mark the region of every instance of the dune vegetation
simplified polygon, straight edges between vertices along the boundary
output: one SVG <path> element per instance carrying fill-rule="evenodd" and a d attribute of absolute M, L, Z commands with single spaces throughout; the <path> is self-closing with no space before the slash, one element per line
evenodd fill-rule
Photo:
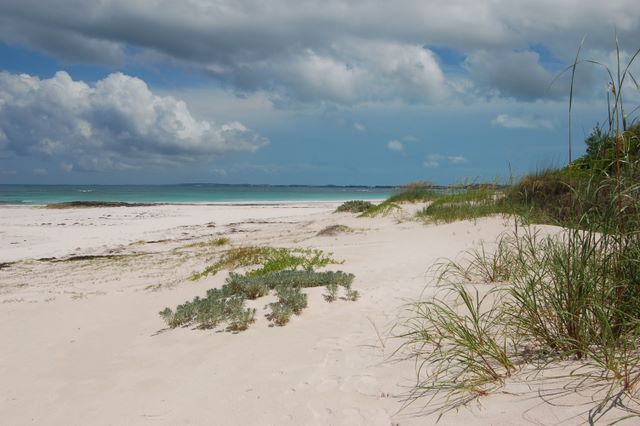
<path fill-rule="evenodd" d="M 278 301 L 267 305 L 271 312 L 266 316 L 276 325 L 281 326 L 289 322 L 292 315 L 300 315 L 303 309 L 307 307 L 307 296 L 301 289 L 313 287 L 325 287 L 329 293 L 337 294 L 337 289 L 342 286 L 345 290 L 345 300 L 357 300 L 359 293 L 351 288 L 354 275 L 340 271 L 315 271 L 314 268 L 323 267 L 331 263 L 339 263 L 330 256 L 319 250 L 295 249 L 251 246 L 231 248 L 222 254 L 218 261 L 200 273 L 193 276 L 193 280 L 215 273 L 222 269 L 234 270 L 243 266 L 250 269 L 243 274 L 230 272 L 223 287 L 207 290 L 205 297 L 197 297 L 178 306 L 174 309 L 168 307 L 158 313 L 170 328 L 194 326 L 203 329 L 208 329 L 224 326 L 226 330 L 235 332 L 245 330 L 255 321 L 256 309 L 246 307 L 245 302 L 267 296 L 271 291 L 275 291 Z"/>
<path fill-rule="evenodd" d="M 532 372 L 538 377 L 550 377 L 563 383 L 561 388 L 555 387 L 544 397 L 550 399 L 568 392 L 588 392 L 594 403 L 585 409 L 592 424 L 608 415 L 613 407 L 624 412 L 617 420 L 640 415 L 640 224 L 640 124 L 629 117 L 622 101 L 622 89 L 640 89 L 628 68 L 640 51 L 632 56 L 628 65 L 618 66 L 619 72 L 609 72 L 612 98 L 608 105 L 608 122 L 595 128 L 586 140 L 586 154 L 561 168 L 538 171 L 507 187 L 485 186 L 458 192 L 435 194 L 418 216 L 429 221 L 448 221 L 500 214 L 513 218 L 513 231 L 500 237 L 494 244 L 484 244 L 465 253 L 461 261 L 443 260 L 434 267 L 435 280 L 442 290 L 436 298 L 410 304 L 397 330 L 402 342 L 399 352 L 419 365 L 417 384 L 407 397 L 407 403 L 427 399 L 429 409 L 442 414 L 503 386 L 508 379 L 519 373 Z M 558 224 L 557 233 L 541 233 L 532 223 Z"/>

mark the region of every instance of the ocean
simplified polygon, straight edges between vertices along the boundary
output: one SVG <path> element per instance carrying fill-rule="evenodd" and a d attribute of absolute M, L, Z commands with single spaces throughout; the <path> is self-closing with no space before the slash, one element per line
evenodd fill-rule
<path fill-rule="evenodd" d="M 309 201 L 341 201 L 354 199 L 369 200 L 386 198 L 394 192 L 393 187 L 339 186 L 306 186 L 236 185 L 214 184 L 178 184 L 176 185 L 0 185 L 0 204 L 48 204 L 75 201 L 93 201 L 143 203 L 258 203 Z"/>

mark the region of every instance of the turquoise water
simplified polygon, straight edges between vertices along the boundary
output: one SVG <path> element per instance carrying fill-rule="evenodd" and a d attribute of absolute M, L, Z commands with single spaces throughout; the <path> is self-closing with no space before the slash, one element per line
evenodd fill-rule
<path fill-rule="evenodd" d="M 103 201 L 149 203 L 197 203 L 220 202 L 252 202 L 335 201 L 358 199 L 366 200 L 387 198 L 393 191 L 392 187 L 304 186 L 268 186 L 246 185 L 190 184 L 181 185 L 0 185 L 0 204 L 46 204 L 73 201 Z"/>

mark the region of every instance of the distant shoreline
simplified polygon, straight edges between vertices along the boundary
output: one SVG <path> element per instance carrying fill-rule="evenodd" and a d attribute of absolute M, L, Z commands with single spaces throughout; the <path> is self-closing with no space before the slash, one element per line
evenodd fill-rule
<path fill-rule="evenodd" d="M 346 200 L 340 199 L 333 200 L 328 199 L 324 200 L 293 200 L 271 201 L 267 200 L 263 201 L 236 201 L 230 202 L 226 201 L 214 202 L 157 202 L 139 203 L 119 202 L 97 201 L 75 201 L 55 203 L 20 203 L 0 202 L 0 208 L 5 207 L 29 207 L 55 209 L 90 208 L 140 207 L 179 206 L 225 206 L 229 207 L 238 206 L 244 207 L 263 206 L 285 206 L 309 204 L 335 204 L 344 202 Z M 377 199 L 367 199 L 367 201 L 376 202 L 384 201 L 384 197 Z"/>

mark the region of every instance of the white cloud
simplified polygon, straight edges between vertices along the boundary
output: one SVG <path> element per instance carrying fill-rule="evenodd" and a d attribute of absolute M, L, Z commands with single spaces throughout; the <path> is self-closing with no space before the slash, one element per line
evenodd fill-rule
<path fill-rule="evenodd" d="M 112 74 L 92 86 L 80 81 L 74 81 L 66 72 L 59 72 L 49 79 L 0 72 L 0 132 L 6 136 L 5 148 L 20 155 L 36 155 L 47 158 L 56 158 L 63 163 L 62 170 L 83 169 L 91 170 L 110 169 L 124 169 L 146 164 L 171 164 L 198 161 L 231 151 L 254 152 L 269 141 L 236 121 L 220 124 L 194 118 L 185 103 L 170 96 L 158 96 L 153 94 L 144 81 L 119 73 Z"/>
<path fill-rule="evenodd" d="M 528 115 L 518 116 L 512 116 L 508 114 L 499 114 L 496 118 L 491 121 L 491 125 L 512 129 L 531 129 L 540 128 L 550 130 L 554 128 L 552 120 L 543 119 L 538 117 Z"/>
<path fill-rule="evenodd" d="M 274 103 L 293 102 L 311 103 L 316 102 L 328 102 L 346 105 L 355 105 L 371 102 L 384 102 L 397 101 L 415 103 L 430 103 L 443 97 L 447 91 L 444 75 L 432 52 L 422 46 L 382 41 L 357 40 L 344 43 L 324 51 L 318 51 L 308 48 L 283 60 L 264 61 L 242 69 L 227 68 L 217 74 L 218 78 L 235 78 L 239 75 L 251 82 L 251 90 L 270 90 L 275 96 Z"/>
<path fill-rule="evenodd" d="M 441 163 L 444 158 L 442 155 L 434 154 L 429 154 L 425 159 L 423 163 L 424 166 L 428 168 L 435 168 L 439 167 Z"/>
<path fill-rule="evenodd" d="M 354 129 L 359 132 L 365 132 L 366 130 L 366 129 L 365 125 L 359 122 L 357 122 L 353 124 Z"/>
<path fill-rule="evenodd" d="M 390 140 L 387 145 L 388 149 L 398 152 L 402 152 L 404 151 L 404 147 L 402 143 L 398 140 Z"/>
<path fill-rule="evenodd" d="M 464 157 L 460 155 L 455 155 L 457 156 L 448 156 L 447 159 L 451 164 L 462 164 L 467 162 L 467 159 Z"/>
<path fill-rule="evenodd" d="M 438 154 L 428 154 L 423 162 L 424 167 L 429 168 L 436 168 L 440 167 L 444 163 L 451 165 L 457 165 L 462 164 L 467 162 L 467 159 L 463 156 L 459 155 L 451 156 L 446 156 Z"/>
<path fill-rule="evenodd" d="M 606 2 L 591 0 L 538 0 L 475 2 L 467 0 L 430 1 L 408 0 L 400 4 L 382 0 L 361 1 L 333 0 L 322 2 L 311 0 L 230 0 L 173 2 L 154 0 L 112 0 L 108 1 L 74 0 L 0 1 L 0 42 L 33 48 L 68 62 L 106 63 L 118 66 L 126 63 L 147 64 L 151 61 L 208 73 L 222 85 L 243 93 L 268 93 L 271 99 L 283 102 L 331 102 L 350 105 L 371 102 L 435 103 L 450 92 L 463 94 L 476 90 L 483 96 L 495 94 L 527 101 L 540 98 L 566 96 L 565 86 L 546 89 L 555 73 L 548 61 L 570 62 L 583 33 L 589 35 L 586 51 L 611 52 L 615 27 L 622 46 L 632 46 L 640 37 L 640 23 L 637 0 L 613 0 Z M 441 65 L 430 49 L 424 45 L 453 50 L 466 60 L 468 75 L 456 64 Z"/>

